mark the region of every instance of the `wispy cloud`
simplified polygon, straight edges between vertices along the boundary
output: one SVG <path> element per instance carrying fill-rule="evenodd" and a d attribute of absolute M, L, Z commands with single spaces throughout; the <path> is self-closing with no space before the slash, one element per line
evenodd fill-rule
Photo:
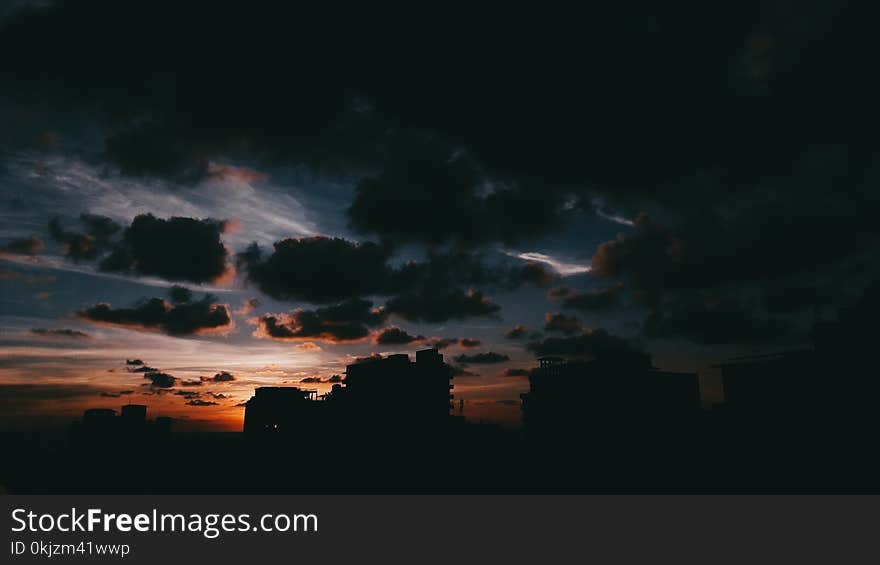
<path fill-rule="evenodd" d="M 612 222 L 631 227 L 635 226 L 635 221 L 618 214 L 608 211 L 605 207 L 604 201 L 599 198 L 594 198 L 591 202 L 594 210 L 598 216 Z"/>
<path fill-rule="evenodd" d="M 532 261 L 542 263 L 547 265 L 562 276 L 568 276 L 586 273 L 592 270 L 591 265 L 564 261 L 543 253 L 537 252 L 525 252 L 509 251 L 507 250 L 503 252 L 509 256 L 518 258 L 525 261 Z"/>

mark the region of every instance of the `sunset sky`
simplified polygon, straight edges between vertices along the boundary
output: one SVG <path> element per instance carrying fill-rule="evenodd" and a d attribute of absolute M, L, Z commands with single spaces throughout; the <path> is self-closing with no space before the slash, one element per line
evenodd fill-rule
<path fill-rule="evenodd" d="M 298 384 L 324 392 L 354 359 L 437 346 L 456 369 L 455 392 L 468 418 L 516 425 L 527 371 L 542 353 L 587 359 L 606 348 L 648 351 L 657 367 L 701 373 L 704 403 L 719 399 L 718 374 L 708 366 L 729 357 L 803 347 L 812 321 L 856 300 L 877 276 L 877 83 L 869 72 L 876 64 L 855 40 L 864 24 L 842 3 L 758 3 L 729 9 L 706 6 L 662 13 L 650 2 L 545 21 L 528 13 L 322 14 L 219 1 L 206 11 L 169 2 L 19 2 L 0 12 L 0 426 L 43 426 L 76 419 L 85 408 L 147 403 L 150 416 L 174 416 L 189 430 L 240 430 L 245 402 L 259 385 Z"/>

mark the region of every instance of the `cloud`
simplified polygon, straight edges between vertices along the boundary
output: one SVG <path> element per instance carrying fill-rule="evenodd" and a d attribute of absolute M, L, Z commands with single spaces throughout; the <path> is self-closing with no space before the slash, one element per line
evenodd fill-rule
<path fill-rule="evenodd" d="M 228 382 L 236 380 L 235 376 L 230 373 L 226 371 L 222 371 L 215 374 L 215 375 L 209 379 L 214 382 Z"/>
<path fill-rule="evenodd" d="M 871 19 L 821 3 L 803 3 L 791 10 L 751 10 L 740 18 L 716 3 L 703 3 L 684 16 L 643 3 L 588 8 L 586 17 L 553 17 L 552 25 L 533 10 L 508 10 L 509 25 L 493 25 L 497 13 L 476 10 L 464 21 L 452 11 L 414 29 L 399 26 L 384 12 L 370 9 L 354 18 L 308 17 L 310 25 L 289 35 L 289 7 L 277 5 L 268 10 L 228 9 L 222 0 L 206 26 L 204 9 L 159 0 L 131 19 L 119 2 L 95 0 L 86 4 L 58 2 L 4 18 L 0 35 L 0 85 L 14 116 L 48 116 L 33 126 L 7 125 L 11 139 L 20 139 L 73 123 L 96 139 L 74 146 L 107 148 L 92 158 L 106 171 L 188 181 L 260 182 L 259 174 L 236 165 L 250 160 L 339 175 L 357 185 L 348 215 L 352 230 L 377 234 L 381 242 L 460 243 L 516 239 L 555 229 L 584 245 L 577 253 L 592 253 L 596 232 L 568 234 L 595 219 L 601 228 L 615 221 L 625 233 L 601 245 L 589 266 L 532 242 L 529 257 L 563 273 L 592 268 L 595 277 L 624 281 L 628 300 L 651 307 L 692 297 L 742 300 L 756 318 L 775 301 L 768 290 L 800 279 L 814 289 L 831 279 L 837 292 L 877 270 L 878 204 L 875 131 L 878 88 L 870 73 L 874 53 L 860 44 L 873 36 Z M 437 296 L 445 289 L 436 284 L 384 290 L 385 266 L 374 280 L 356 280 L 345 263 L 309 272 L 314 261 L 296 262 L 253 283 L 273 295 L 330 304 L 357 296 Z M 95 237 L 87 226 L 63 242 L 73 258 L 94 254 Z M 610 297 L 583 293 L 561 307 L 590 311 L 605 306 Z M 186 280 L 213 276 L 219 263 L 194 272 L 144 267 Z M 291 52 L 311 54 L 297 61 L 295 81 L 284 71 Z M 806 312 L 824 294 L 779 307 Z M 260 88 L 229 73 L 241 67 L 260 79 Z M 116 266 L 138 270 L 127 245 Z M 326 292 L 299 278 L 321 271 Z M 64 107 L 64 119 L 52 119 L 44 110 Z M 631 219 L 637 210 L 651 210 L 651 220 Z M 162 49 L 155 49 L 155 29 L 163 29 Z M 461 293 L 480 284 L 457 282 Z M 745 303 L 751 292 L 769 299 Z M 333 48 L 314 49 L 333 36 Z M 24 143 L 3 154 L 33 149 Z"/>
<path fill-rule="evenodd" d="M 530 284 L 535 286 L 544 287 L 549 286 L 553 281 L 555 277 L 554 273 L 539 262 L 531 261 L 527 261 L 525 264 L 518 268 L 511 269 L 508 279 L 508 285 L 512 288 L 516 288 L 523 285 Z"/>
<path fill-rule="evenodd" d="M 203 407 L 212 406 L 216 406 L 220 404 L 213 401 L 207 401 L 200 399 L 189 399 L 185 404 L 189 406 Z"/>
<path fill-rule="evenodd" d="M 202 386 L 204 382 L 200 379 L 191 379 L 189 380 L 181 380 L 180 385 L 184 387 L 191 387 Z"/>
<path fill-rule="evenodd" d="M 174 285 L 168 290 L 168 295 L 172 303 L 177 304 L 182 304 L 191 302 L 193 295 L 190 289 L 178 285 Z"/>
<path fill-rule="evenodd" d="M 559 313 L 547 313 L 545 317 L 544 331 L 560 332 L 568 335 L 581 332 L 584 328 L 579 319 L 575 317 L 566 315 Z"/>
<path fill-rule="evenodd" d="M 458 342 L 459 345 L 464 348 L 474 348 L 480 346 L 482 342 L 480 340 L 471 338 L 461 338 Z"/>
<path fill-rule="evenodd" d="M 327 382 L 332 383 L 339 383 L 343 382 L 344 378 L 340 375 L 338 374 L 334 374 L 327 379 Z"/>
<path fill-rule="evenodd" d="M 542 263 L 547 265 L 560 275 L 564 277 L 591 272 L 592 265 L 581 264 L 561 261 L 545 253 L 533 252 L 528 252 L 504 251 L 507 255 L 528 261 L 533 264 L 538 263 Z"/>
<path fill-rule="evenodd" d="M 256 298 L 252 298 L 244 301 L 243 306 L 239 309 L 234 312 L 241 315 L 247 315 L 251 313 L 255 309 L 260 306 L 260 301 Z"/>
<path fill-rule="evenodd" d="M 125 364 L 129 366 L 140 366 L 145 365 L 144 361 L 138 358 L 134 358 L 136 359 L 126 359 L 126 360 Z"/>
<path fill-rule="evenodd" d="M 425 345 L 441 350 L 449 347 L 458 344 L 458 338 L 434 338 Z"/>
<path fill-rule="evenodd" d="M 281 340 L 318 340 L 332 342 L 358 341 L 370 336 L 370 329 L 380 325 L 387 319 L 387 312 L 381 308 L 373 308 L 373 303 L 363 299 L 350 299 L 338 304 L 310 310 L 297 309 L 292 314 L 265 314 L 250 321 L 257 326 L 255 336 Z"/>
<path fill-rule="evenodd" d="M 576 358 L 585 358 L 617 361 L 642 365 L 650 365 L 650 356 L 623 338 L 610 334 L 602 329 L 588 329 L 577 335 L 561 337 L 550 337 L 529 343 L 528 348 L 539 356 L 556 356 Z"/>
<path fill-rule="evenodd" d="M 223 181 L 249 185 L 266 182 L 269 176 L 259 171 L 245 167 L 239 167 L 227 164 L 210 162 L 207 167 L 207 174 L 214 179 Z"/>
<path fill-rule="evenodd" d="M 398 315 L 409 321 L 436 323 L 454 319 L 459 320 L 471 317 L 481 317 L 496 318 L 501 307 L 492 302 L 479 291 L 471 290 L 466 292 L 459 289 L 450 289 L 442 290 L 438 289 L 436 292 L 404 293 L 389 299 L 385 307 L 389 313 Z"/>
<path fill-rule="evenodd" d="M 40 254 L 45 249 L 45 245 L 42 240 L 35 236 L 13 239 L 0 246 L 0 255 L 5 253 L 19 255 L 29 255 L 31 256 Z"/>
<path fill-rule="evenodd" d="M 111 239 L 120 229 L 119 224 L 107 217 L 84 213 L 79 216 L 79 221 L 83 228 L 83 232 L 68 231 L 63 227 L 61 219 L 57 217 L 51 219 L 48 225 L 49 235 L 54 240 L 64 245 L 64 255 L 76 261 L 94 259 L 109 248 L 111 244 Z"/>
<path fill-rule="evenodd" d="M 522 324 L 518 324 L 505 333 L 505 337 L 509 339 L 518 339 L 524 337 L 528 331 L 528 328 Z"/>
<path fill-rule="evenodd" d="M 129 272 L 160 277 L 167 280 L 200 283 L 216 281 L 228 273 L 227 250 L 220 238 L 228 225 L 224 221 L 178 217 L 166 219 L 157 218 L 150 214 L 136 216 L 124 233 L 122 241 L 100 264 L 101 269 L 112 272 Z"/>
<path fill-rule="evenodd" d="M 561 300 L 563 308 L 585 311 L 602 311 L 621 306 L 621 297 L 623 290 L 623 285 L 619 284 L 605 288 L 597 289 L 586 292 L 581 292 L 565 287 L 561 287 L 553 289 L 548 293 L 548 298 L 552 300 Z"/>
<path fill-rule="evenodd" d="M 414 336 L 395 326 L 390 326 L 379 331 L 375 338 L 375 343 L 384 345 L 397 344 L 409 344 L 415 342 L 423 341 L 426 339 L 423 335 Z"/>
<path fill-rule="evenodd" d="M 370 242 L 354 242 L 339 238 L 313 237 L 276 241 L 272 254 L 265 258 L 261 249 L 254 245 L 239 255 L 239 264 L 246 271 L 248 279 L 273 298 L 284 300 L 304 300 L 316 303 L 326 303 L 372 295 L 389 296 L 385 309 L 411 321 L 439 322 L 476 316 L 493 317 L 500 309 L 482 296 L 482 290 L 464 290 L 461 285 L 484 284 L 505 289 L 517 288 L 525 284 L 546 284 L 549 280 L 547 273 L 538 266 L 485 265 L 481 255 L 463 252 L 429 252 L 424 261 L 408 261 L 396 269 L 389 265 L 390 249 Z"/>
<path fill-rule="evenodd" d="M 510 360 L 509 356 L 492 352 L 482 352 L 470 355 L 464 354 L 455 357 L 454 359 L 457 363 L 468 364 L 493 364 L 505 362 Z"/>
<path fill-rule="evenodd" d="M 316 237 L 289 239 L 277 241 L 271 254 L 264 258 L 261 250 L 255 245 L 239 255 L 239 263 L 246 271 L 248 280 L 269 296 L 281 300 L 303 300 L 316 303 L 329 303 L 366 295 L 381 293 L 387 288 L 390 272 L 386 264 L 389 254 L 387 249 L 370 242 L 358 243 L 339 238 Z"/>
<path fill-rule="evenodd" d="M 216 298 L 209 294 L 199 301 L 176 304 L 172 304 L 159 298 L 153 298 L 141 301 L 131 308 L 113 308 L 110 304 L 102 303 L 80 310 L 77 315 L 92 322 L 116 325 L 128 328 L 157 330 L 169 335 L 176 336 L 188 335 L 228 329 L 232 323 L 227 305 L 215 303 Z"/>
<path fill-rule="evenodd" d="M 531 374 L 531 370 L 526 369 L 514 368 L 509 368 L 504 371 L 503 376 L 511 377 L 515 377 L 528 376 Z"/>
<path fill-rule="evenodd" d="M 348 216 L 353 227 L 360 232 L 378 234 L 384 238 L 404 242 L 415 241 L 434 244 L 452 240 L 462 242 L 486 241 L 495 239 L 514 240 L 528 234 L 539 233 L 557 221 L 559 203 L 548 190 L 541 196 L 518 183 L 494 186 L 486 191 L 491 182 L 468 154 L 435 138 L 415 135 L 392 136 L 385 155 L 384 169 L 377 174 L 363 178 L 357 187 L 355 198 L 348 210 Z"/>
<path fill-rule="evenodd" d="M 58 337 L 80 339 L 92 337 L 87 334 L 78 330 L 68 329 L 57 329 L 35 328 L 30 329 L 31 334 L 43 337 Z"/>
<path fill-rule="evenodd" d="M 177 378 L 167 373 L 159 372 L 149 372 L 144 374 L 144 378 L 151 380 L 151 387 L 166 388 L 170 388 L 174 386 L 176 382 Z"/>
<path fill-rule="evenodd" d="M 774 342 L 790 340 L 794 337 L 792 324 L 788 320 L 776 317 L 761 317 L 755 314 L 753 309 L 730 299 L 725 299 L 718 302 L 710 302 L 694 300 L 686 301 L 667 307 L 659 307 L 653 310 L 645 320 L 643 330 L 647 338 L 680 338 L 703 344 Z"/>
<path fill-rule="evenodd" d="M 373 352 L 369 356 L 361 357 L 356 357 L 353 362 L 355 364 L 371 362 L 382 360 L 384 357 L 380 354 Z"/>

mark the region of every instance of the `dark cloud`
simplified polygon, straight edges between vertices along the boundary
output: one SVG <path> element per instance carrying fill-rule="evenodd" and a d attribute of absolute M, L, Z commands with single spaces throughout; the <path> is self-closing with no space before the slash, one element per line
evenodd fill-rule
<path fill-rule="evenodd" d="M 600 311 L 612 309 L 621 305 L 621 297 L 623 290 L 623 285 L 615 285 L 609 287 L 582 292 L 565 287 L 561 287 L 553 289 L 548 293 L 548 298 L 552 300 L 562 300 L 562 308 L 586 311 Z"/>
<path fill-rule="evenodd" d="M 144 374 L 144 378 L 150 380 L 152 384 L 151 386 L 161 388 L 170 388 L 174 386 L 176 382 L 177 378 L 167 373 L 159 372 L 149 372 Z"/>
<path fill-rule="evenodd" d="M 35 255 L 39 254 L 45 249 L 45 245 L 42 240 L 35 236 L 13 239 L 0 246 L 0 254 L 6 253 L 20 255 Z"/>
<path fill-rule="evenodd" d="M 43 337 L 59 337 L 79 339 L 92 337 L 81 331 L 70 329 L 56 329 L 34 328 L 29 331 L 32 334 Z"/>
<path fill-rule="evenodd" d="M 214 382 L 228 382 L 236 380 L 234 375 L 226 371 L 222 371 L 215 374 L 215 375 L 209 379 Z"/>
<path fill-rule="evenodd" d="M 281 300 L 301 300 L 323 303 L 368 295 L 390 296 L 386 308 L 408 320 L 438 322 L 475 316 L 494 316 L 499 308 L 484 298 L 480 290 L 465 290 L 462 285 L 487 285 L 507 289 L 543 281 L 547 273 L 538 273 L 533 266 L 486 265 L 481 255 L 461 251 L 429 252 L 425 260 L 408 262 L 397 268 L 389 266 L 390 248 L 367 242 L 358 243 L 338 238 L 313 237 L 296 239 L 286 239 L 275 243 L 273 253 L 266 258 L 255 244 L 239 255 L 239 264 L 246 270 L 248 279 L 269 295 Z"/>
<path fill-rule="evenodd" d="M 458 338 L 435 338 L 426 344 L 432 347 L 441 350 L 449 347 L 458 344 Z"/>
<path fill-rule="evenodd" d="M 72 258 L 76 261 L 94 259 L 107 250 L 111 244 L 111 239 L 121 227 L 110 218 L 84 213 L 78 217 L 83 228 L 82 232 L 68 230 L 63 227 L 61 219 L 57 217 L 51 219 L 48 225 L 49 234 L 53 240 L 63 244 L 65 256 Z"/>
<path fill-rule="evenodd" d="M 625 281 L 627 297 L 671 316 L 670 305 L 694 296 L 744 300 L 750 291 L 767 299 L 747 303 L 753 311 L 801 312 L 876 269 L 878 191 L 878 84 L 871 74 L 877 42 L 872 20 L 852 1 L 762 7 L 712 3 L 658 10 L 653 3 L 598 4 L 575 12 L 506 8 L 501 24 L 497 10 L 471 10 L 465 19 L 455 11 L 403 24 L 372 6 L 345 18 L 279 6 L 251 11 L 221 0 L 211 12 L 165 0 L 142 3 L 136 19 L 118 2 L 95 0 L 87 3 L 59 2 L 4 19 L 0 36 L 0 92 L 26 100 L 29 108 L 58 107 L 105 137 L 107 171 L 196 181 L 212 173 L 211 160 L 229 154 L 360 177 L 348 214 L 352 227 L 390 242 L 458 243 L 514 239 L 599 218 L 600 205 L 653 212 L 619 238 L 601 245 L 592 263 L 597 277 Z M 268 270 L 253 282 L 272 296 L 327 303 L 376 294 L 412 304 L 448 291 L 439 284 L 390 285 L 384 263 L 372 271 L 344 266 L 309 271 L 315 262 Z M 171 269 L 148 262 L 144 269 L 177 280 L 207 280 L 217 273 L 216 250 L 209 268 Z M 786 302 L 775 290 L 798 279 L 817 289 L 821 279 L 833 280 L 831 292 Z M 61 237 L 72 257 L 91 257 L 96 244 L 88 226 L 79 237 Z M 588 310 L 613 306 L 611 295 L 583 293 L 561 307 Z M 142 272 L 129 243 L 104 268 Z M 320 271 L 325 291 L 301 278 Z M 483 285 L 458 281 L 450 295 Z M 290 35 L 289 21 L 310 22 Z M 307 54 L 295 59 L 296 73 L 288 73 L 292 53 Z M 261 79 L 258 89 L 238 69 Z M 161 46 L 155 44 L 155 29 L 163 29 Z"/>
<path fill-rule="evenodd" d="M 226 222 L 209 219 L 198 219 L 182 217 L 174 217 L 167 219 L 156 218 L 151 213 L 135 217 L 130 226 L 125 229 L 122 240 L 100 264 L 101 269 L 113 272 L 131 272 L 143 275 L 157 276 L 168 280 L 201 283 L 215 281 L 225 275 L 230 267 L 227 263 L 227 250 L 220 238 L 226 227 Z"/>
<path fill-rule="evenodd" d="M 524 337 L 528 331 L 528 328 L 522 324 L 517 324 L 515 327 L 509 330 L 505 333 L 505 337 L 509 339 L 518 339 Z"/>
<path fill-rule="evenodd" d="M 514 377 L 529 376 L 531 373 L 531 371 L 527 369 L 507 368 L 503 374 L 503 376 Z"/>
<path fill-rule="evenodd" d="M 414 336 L 399 328 L 394 326 L 393 326 L 382 329 L 376 336 L 374 341 L 378 344 L 407 344 L 425 340 L 426 338 L 420 335 Z"/>
<path fill-rule="evenodd" d="M 505 362 L 510 360 L 509 356 L 493 352 L 482 352 L 470 355 L 464 354 L 455 357 L 454 359 L 457 363 L 466 364 L 492 364 Z"/>
<path fill-rule="evenodd" d="M 332 383 L 340 383 L 344 380 L 342 376 L 338 374 L 333 375 L 327 379 L 327 382 Z"/>
<path fill-rule="evenodd" d="M 180 385 L 184 387 L 193 387 L 202 386 L 204 382 L 200 379 L 192 379 L 190 380 L 181 380 Z"/>
<path fill-rule="evenodd" d="M 186 405 L 199 407 L 214 406 L 219 405 L 219 403 L 212 401 L 207 401 L 200 399 L 191 399 L 186 401 Z"/>
<path fill-rule="evenodd" d="M 794 337 L 792 324 L 788 320 L 770 317 L 761 317 L 755 314 L 754 309 L 730 299 L 725 299 L 719 302 L 693 301 L 676 304 L 668 308 L 658 308 L 652 311 L 645 320 L 643 329 L 647 338 L 683 338 L 697 343 L 706 344 L 760 342 L 775 342 L 788 340 Z"/>
<path fill-rule="evenodd" d="M 339 238 L 318 237 L 287 239 L 276 242 L 272 253 L 264 258 L 261 250 L 255 244 L 239 256 L 239 262 L 246 270 L 248 279 L 269 296 L 282 300 L 302 300 L 318 303 L 336 302 L 345 299 L 384 292 L 388 285 L 390 273 L 386 264 L 390 251 L 371 242 L 358 243 Z"/>
<path fill-rule="evenodd" d="M 172 302 L 176 304 L 179 304 L 191 302 L 193 295 L 191 290 L 185 287 L 174 285 L 168 290 L 168 295 Z"/>
<path fill-rule="evenodd" d="M 138 366 L 145 365 L 144 361 L 140 359 L 136 358 L 137 359 L 126 359 L 126 365 L 133 366 Z"/>
<path fill-rule="evenodd" d="M 451 240 L 470 242 L 497 239 L 509 241 L 530 233 L 537 233 L 556 223 L 560 201 L 547 192 L 540 195 L 515 183 L 492 185 L 491 179 L 484 174 L 466 152 L 433 136 L 395 136 L 389 145 L 383 170 L 379 174 L 365 178 L 359 183 L 354 201 L 347 212 L 352 226 L 361 232 L 372 233 L 397 241 L 417 241 L 433 244 Z"/>
<path fill-rule="evenodd" d="M 216 298 L 210 294 L 198 301 L 180 304 L 171 304 L 159 298 L 154 298 L 141 301 L 131 308 L 113 308 L 110 304 L 102 303 L 78 311 L 79 316 L 90 321 L 134 328 L 155 329 L 172 336 L 197 334 L 208 331 L 221 330 L 231 326 L 231 319 L 226 305 L 216 303 Z"/>
<path fill-rule="evenodd" d="M 158 370 L 147 365 L 143 365 L 138 367 L 128 369 L 129 372 L 138 373 L 145 373 L 154 372 Z"/>
<path fill-rule="evenodd" d="M 449 289 L 443 290 L 439 289 L 435 292 L 405 293 L 389 299 L 385 307 L 389 313 L 396 314 L 410 321 L 420 321 L 432 323 L 437 323 L 453 319 L 461 320 L 470 317 L 483 317 L 496 318 L 500 310 L 499 306 L 483 295 L 481 291 L 471 290 L 466 292 L 459 289 Z"/>
<path fill-rule="evenodd" d="M 479 346 L 483 343 L 480 340 L 471 338 L 461 338 L 458 342 L 459 345 L 464 348 L 474 348 Z"/>
<path fill-rule="evenodd" d="M 549 286 L 555 278 L 554 272 L 549 269 L 544 265 L 538 262 L 528 261 L 520 267 L 511 269 L 508 278 L 508 286 L 514 288 L 528 284 L 543 287 Z"/>
<path fill-rule="evenodd" d="M 380 354 L 373 352 L 369 356 L 361 357 L 356 357 L 353 363 L 357 364 L 360 363 L 372 362 L 384 359 L 384 357 Z"/>
<path fill-rule="evenodd" d="M 225 222 L 209 219 L 174 217 L 167 219 L 156 218 L 151 214 L 138 215 L 125 230 L 110 218 L 84 213 L 79 218 L 84 230 L 80 232 L 64 229 L 60 218 L 53 218 L 49 223 L 49 233 L 54 240 L 63 244 L 65 255 L 75 260 L 100 260 L 99 267 L 105 271 L 157 276 L 168 280 L 201 283 L 214 281 L 225 275 L 230 267 L 227 263 L 227 251 L 220 237 L 227 227 Z"/>
<path fill-rule="evenodd" d="M 570 358 L 586 358 L 618 361 L 643 365 L 650 364 L 650 356 L 623 338 L 608 333 L 602 329 L 587 330 L 578 335 L 561 337 L 551 337 L 529 343 L 528 348 L 539 356 L 558 356 Z"/>
<path fill-rule="evenodd" d="M 334 342 L 357 341 L 370 335 L 371 329 L 384 323 L 387 318 L 387 312 L 382 308 L 373 308 L 373 303 L 363 299 L 350 299 L 338 304 L 310 310 L 298 309 L 288 315 L 265 314 L 251 321 L 257 325 L 257 335 L 274 339 L 287 340 L 313 339 Z"/>
<path fill-rule="evenodd" d="M 179 396 L 189 399 L 198 398 L 201 393 L 194 391 L 189 391 L 177 390 L 172 394 Z"/>
<path fill-rule="evenodd" d="M 545 319 L 544 331 L 559 332 L 568 335 L 581 332 L 584 329 L 582 324 L 578 318 L 571 316 L 567 316 L 560 313 L 547 313 Z"/>

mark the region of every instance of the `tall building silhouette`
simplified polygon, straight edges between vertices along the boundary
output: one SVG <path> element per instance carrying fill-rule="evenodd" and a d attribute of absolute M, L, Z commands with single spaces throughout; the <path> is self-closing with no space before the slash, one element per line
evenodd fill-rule
<path fill-rule="evenodd" d="M 566 436 L 577 435 L 587 441 L 591 438 L 601 442 L 613 436 L 642 434 L 669 426 L 679 426 L 699 414 L 701 406 L 698 376 L 694 373 L 682 373 L 662 371 L 652 367 L 648 359 L 632 359 L 610 358 L 587 361 L 570 361 L 557 357 L 544 357 L 539 359 L 539 366 L 529 375 L 529 391 L 521 395 L 523 420 L 527 433 L 533 436 Z"/>
<path fill-rule="evenodd" d="M 379 359 L 370 359 L 347 365 L 344 385 L 334 385 L 331 392 L 319 397 L 315 391 L 292 387 L 263 387 L 256 389 L 255 394 L 246 404 L 244 430 L 246 435 L 253 437 L 312 429 L 316 426 L 328 431 L 339 431 L 346 435 L 365 434 L 381 429 L 385 433 L 398 434 L 408 429 L 422 431 L 440 428 L 448 423 L 452 406 L 453 372 L 436 349 L 418 350 L 414 363 L 407 354 L 397 354 Z"/>

